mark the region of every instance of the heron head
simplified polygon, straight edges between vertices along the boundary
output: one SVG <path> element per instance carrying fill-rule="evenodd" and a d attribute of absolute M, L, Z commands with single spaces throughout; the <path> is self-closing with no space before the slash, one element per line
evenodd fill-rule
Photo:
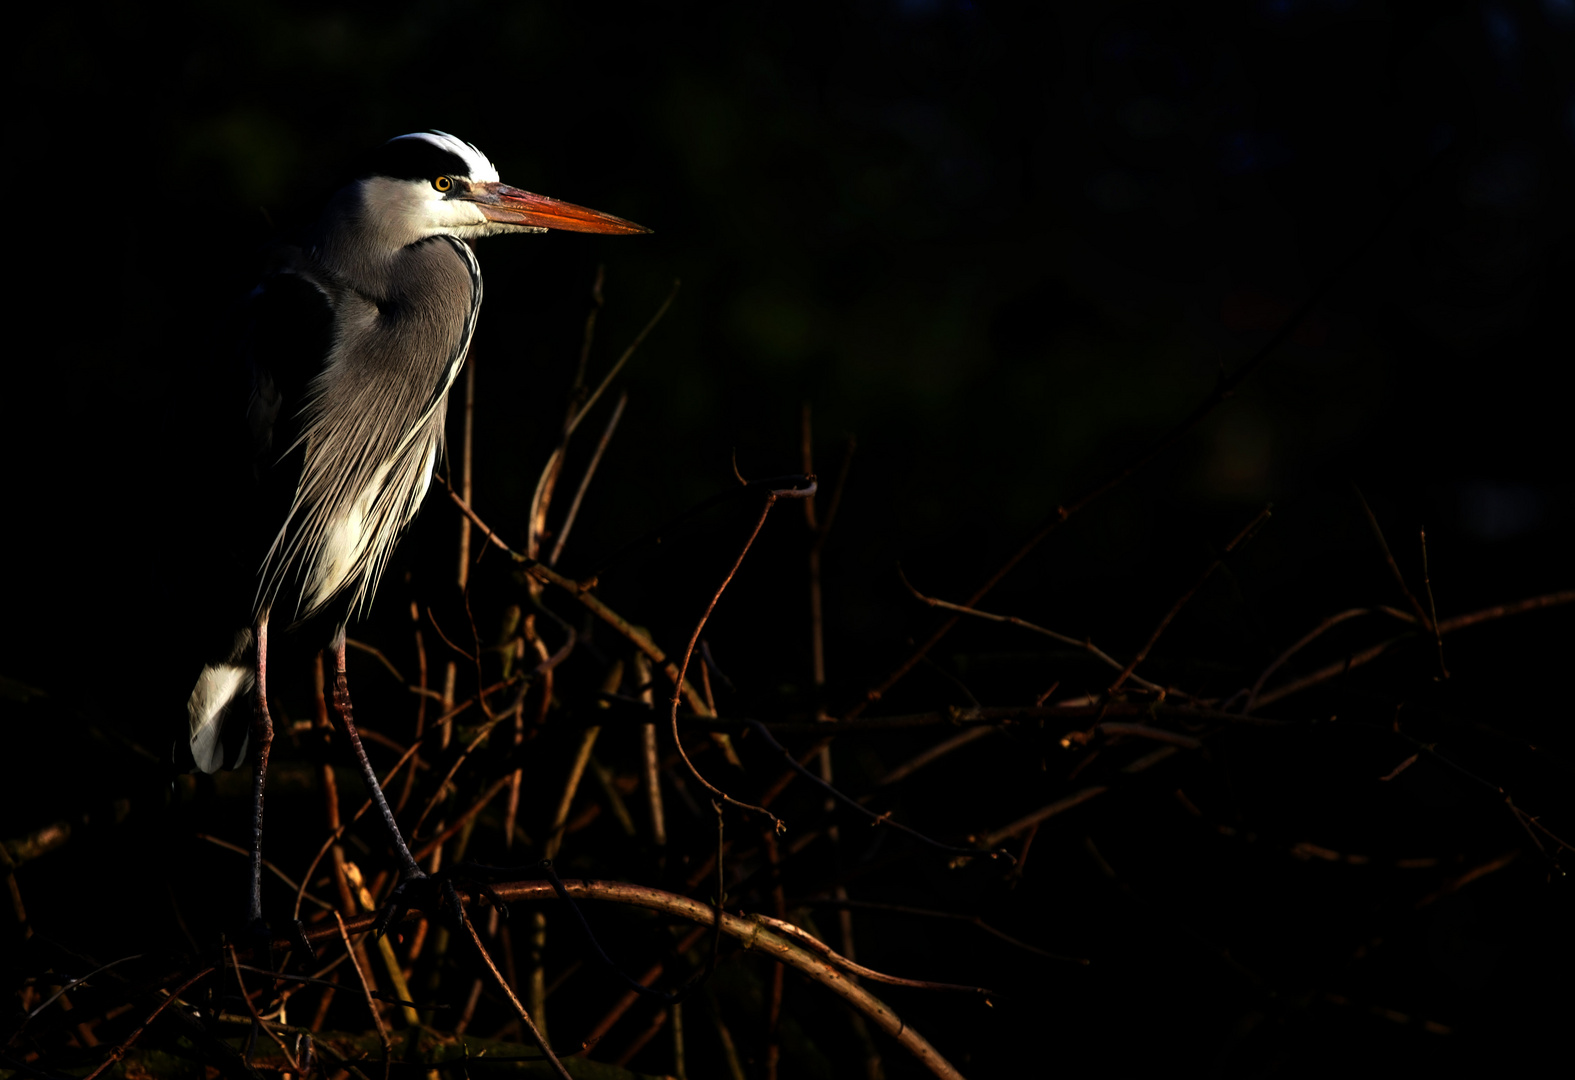
<path fill-rule="evenodd" d="M 390 231 L 397 245 L 444 233 L 466 239 L 506 233 L 541 232 L 551 229 L 608 234 L 644 234 L 651 230 L 614 216 L 502 184 L 495 166 L 473 145 L 443 132 L 409 134 L 390 140 L 372 154 L 355 186 L 359 191 L 362 224 Z"/>

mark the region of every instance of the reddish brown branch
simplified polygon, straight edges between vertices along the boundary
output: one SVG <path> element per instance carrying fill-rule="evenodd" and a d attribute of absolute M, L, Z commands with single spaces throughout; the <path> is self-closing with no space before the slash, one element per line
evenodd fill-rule
<path fill-rule="evenodd" d="M 678 726 L 678 711 L 685 674 L 703 629 L 721 596 L 736 574 L 778 498 L 813 498 L 817 485 L 811 476 L 806 487 L 775 490 L 768 494 L 757 519 L 737 558 L 715 591 L 700 618 L 687 645 L 674 682 L 675 689 L 669 703 L 672 736 L 681 758 L 693 778 L 723 803 L 769 818 L 778 832 L 785 830 L 784 822 L 762 806 L 745 803 L 735 799 L 706 780 L 695 767 L 683 746 Z"/>
<path fill-rule="evenodd" d="M 509 547 L 452 488 L 447 488 L 450 498 L 462 513 L 480 528 L 489 542 L 506 554 L 532 576 L 567 592 L 606 624 L 623 636 L 657 665 L 680 686 L 691 709 L 702 715 L 707 715 L 706 703 L 691 685 L 678 678 L 678 671 L 647 633 L 631 624 L 589 591 L 595 585 L 595 581 L 579 582 L 560 574 L 541 562 Z M 443 483 L 441 477 L 434 478 Z"/>
<path fill-rule="evenodd" d="M 1353 654 L 1344 660 L 1330 664 L 1308 675 L 1282 685 L 1256 698 L 1256 705 L 1265 706 L 1337 677 L 1354 668 L 1373 661 L 1403 638 L 1393 638 Z M 1435 626 L 1436 634 L 1440 636 L 1484 622 L 1554 606 L 1575 602 L 1575 590 L 1564 590 L 1516 602 L 1492 607 L 1441 621 Z"/>
<path fill-rule="evenodd" d="M 1437 625 L 1440 633 L 1448 633 L 1487 621 L 1541 609 L 1575 602 L 1575 589 L 1558 591 L 1506 604 L 1498 605 L 1471 613 L 1443 620 Z"/>
<path fill-rule="evenodd" d="M 721 931 L 746 947 L 795 969 L 838 995 L 900 1043 L 937 1077 L 961 1080 L 961 1074 L 922 1036 L 904 1023 L 888 1006 L 850 979 L 833 963 L 803 948 L 800 944 L 752 918 L 725 913 L 720 914 Z M 623 882 L 571 878 L 560 884 L 573 899 L 594 899 L 663 912 L 698 924 L 700 928 L 718 926 L 718 912 L 708 903 L 673 893 Z M 502 902 L 541 901 L 555 897 L 554 884 L 543 880 L 497 884 L 490 888 Z M 345 924 L 356 932 L 370 932 L 376 916 L 368 915 Z M 307 931 L 312 940 L 332 936 L 334 929 Z M 467 903 L 476 903 L 476 897 L 464 897 Z"/>

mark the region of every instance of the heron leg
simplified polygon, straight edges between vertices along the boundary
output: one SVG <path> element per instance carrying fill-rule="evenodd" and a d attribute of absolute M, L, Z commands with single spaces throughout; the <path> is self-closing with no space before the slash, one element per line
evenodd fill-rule
<path fill-rule="evenodd" d="M 370 794 L 382 817 L 399 855 L 402 881 L 421 880 L 427 876 L 416 861 L 404 839 L 361 741 L 354 722 L 346 675 L 346 645 L 344 629 L 340 626 L 333 643 L 336 669 L 333 696 L 333 705 L 347 735 Z"/>
<path fill-rule="evenodd" d="M 255 680 L 253 691 L 252 752 L 254 756 L 252 841 L 250 855 L 249 926 L 253 933 L 267 934 L 262 912 L 261 886 L 263 866 L 262 839 L 265 782 L 273 731 L 267 703 L 266 672 L 268 612 L 265 608 L 258 616 L 253 627 L 255 643 Z"/>

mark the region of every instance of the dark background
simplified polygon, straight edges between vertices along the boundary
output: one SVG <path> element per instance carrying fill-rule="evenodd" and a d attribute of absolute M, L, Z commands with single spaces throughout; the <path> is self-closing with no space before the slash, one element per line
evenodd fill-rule
<path fill-rule="evenodd" d="M 825 562 L 830 709 L 843 712 L 937 624 L 900 586 L 897 565 L 924 591 L 959 601 L 1051 514 L 1176 422 L 1321 287 L 1326 297 L 1227 405 L 1136 479 L 1047 542 L 986 604 L 1130 655 L 1217 549 L 1267 502 L 1274 520 L 1166 638 L 1153 663 L 1197 692 L 1227 695 L 1326 614 L 1399 599 L 1352 489 L 1365 493 L 1414 587 L 1424 526 L 1437 605 L 1445 616 L 1568 586 L 1575 527 L 1567 395 L 1575 141 L 1575 7 L 1567 2 L 1481 3 L 999 4 L 912 1 L 856 4 L 480 5 L 110 4 L 35 8 L 9 44 L 12 278 L 2 675 L 49 695 L 7 705 L 4 836 L 74 813 L 111 766 L 69 735 L 92 726 L 162 753 L 209 636 L 223 551 L 213 460 L 201 441 L 224 320 L 272 227 L 305 218 L 362 149 L 431 126 L 478 143 L 510 183 L 615 213 L 656 229 L 631 240 L 555 235 L 484 242 L 487 300 L 477 338 L 476 506 L 502 535 L 519 538 L 534 481 L 560 423 L 597 264 L 607 272 L 593 371 L 604 370 L 680 278 L 679 300 L 628 369 L 629 409 L 564 558 L 568 573 L 588 573 L 626 541 L 734 481 L 798 470 L 801 406 L 813 404 L 818 472 L 832 475 L 848 435 L 859 445 Z M 892 992 L 893 1002 L 972 1076 L 1038 1061 L 1079 1073 L 1163 1064 L 1235 1074 L 1312 1070 L 1369 1046 L 1435 1065 L 1536 1054 L 1557 1010 L 1541 986 L 1570 955 L 1564 880 L 1491 794 L 1502 785 L 1558 834 L 1569 834 L 1568 614 L 1463 632 L 1445 685 L 1417 647 L 1375 684 L 1283 717 L 1361 720 L 1365 729 L 1232 740 L 1195 782 L 1219 787 L 1213 812 L 1278 843 L 1220 847 L 1178 816 L 1168 779 L 1042 835 L 1022 882 L 910 866 L 869 896 L 999 915 L 1045 949 L 1095 958 L 1089 969 L 1061 969 L 938 932 L 922 944 L 872 921 L 870 955 L 907 974 L 999 985 L 1010 1000 L 984 1018 Z M 802 515 L 782 506 L 709 631 L 746 712 L 785 718 L 810 710 Z M 877 712 L 1030 701 L 1058 678 L 1072 694 L 1100 689 L 1102 675 L 1000 628 L 965 624 Z M 1066 760 L 1013 752 L 954 763 L 946 785 L 909 794 L 910 813 L 951 838 L 995 827 L 1067 791 Z M 690 540 L 604 578 L 607 601 L 676 648 L 741 535 L 725 513 Z M 434 498 L 402 549 L 361 639 L 408 653 L 407 599 L 452 605 L 454 514 Z M 1478 894 L 1403 915 L 1441 881 L 1292 861 L 1283 849 L 1301 840 L 1385 857 L 1522 855 Z M 1374 784 L 1412 750 L 1382 735 L 1401 706 L 1454 734 L 1461 768 L 1421 761 L 1404 791 Z M 849 744 L 849 777 L 899 762 L 922 744 Z M 502 566 L 482 567 L 481 623 L 512 599 Z M 173 880 L 205 873 L 118 841 L 116 850 Z M 1404 941 L 1365 967 L 1348 958 L 1381 923 Z M 1085 833 L 1125 879 L 1117 891 L 1091 861 Z"/>

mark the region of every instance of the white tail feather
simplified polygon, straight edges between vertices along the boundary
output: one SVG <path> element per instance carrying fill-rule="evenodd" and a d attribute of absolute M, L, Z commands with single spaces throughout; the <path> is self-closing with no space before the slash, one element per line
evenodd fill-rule
<path fill-rule="evenodd" d="M 248 629 L 237 633 L 232 653 L 225 660 L 204 666 L 187 703 L 190 751 L 196 768 L 206 773 L 212 773 L 226 767 L 233 767 L 245 758 L 250 734 L 243 738 L 233 761 L 227 761 L 224 743 L 221 737 L 227 721 L 249 725 L 249 710 L 232 708 L 243 703 L 255 684 L 255 675 L 246 660 L 252 646 L 252 632 Z"/>

